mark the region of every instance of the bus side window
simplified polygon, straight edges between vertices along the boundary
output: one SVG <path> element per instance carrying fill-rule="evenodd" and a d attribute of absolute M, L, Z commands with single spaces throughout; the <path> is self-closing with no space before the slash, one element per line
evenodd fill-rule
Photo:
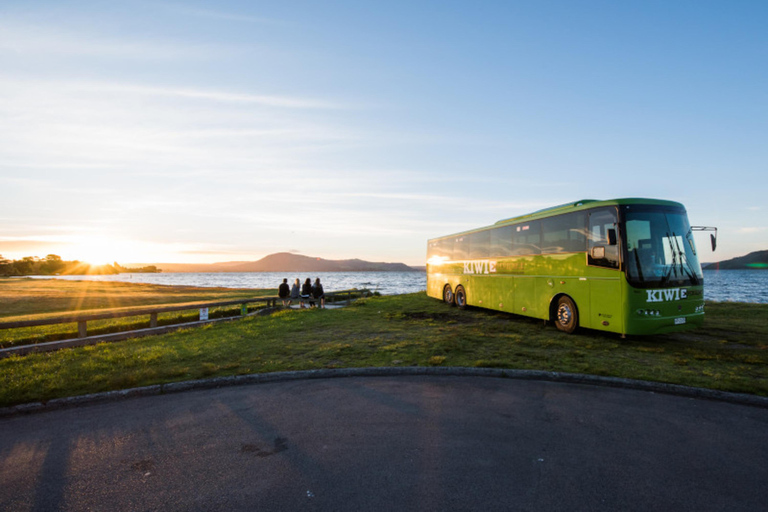
<path fill-rule="evenodd" d="M 496 258 L 509 257 L 512 253 L 512 239 L 514 226 L 501 226 L 491 230 L 490 257 Z"/>
<path fill-rule="evenodd" d="M 542 253 L 546 254 L 555 253 L 563 253 L 584 252 L 586 249 L 586 237 L 584 233 L 586 222 L 586 216 L 584 212 L 575 212 L 544 219 L 541 221 L 543 238 L 543 242 Z"/>
<path fill-rule="evenodd" d="M 489 257 L 490 249 L 490 244 L 491 234 L 489 230 L 485 230 L 472 233 L 469 235 L 470 243 L 470 259 L 484 259 Z"/>
<path fill-rule="evenodd" d="M 454 242 L 453 238 L 440 240 L 438 248 L 439 254 L 445 261 L 449 261 L 453 259 L 453 250 Z"/>
<path fill-rule="evenodd" d="M 541 254 L 541 240 L 540 221 L 535 220 L 520 224 L 514 226 L 512 254 L 517 256 L 528 255 L 536 255 Z"/>
<path fill-rule="evenodd" d="M 469 235 L 465 235 L 454 238 L 452 259 L 455 261 L 461 261 L 469 259 L 469 248 L 470 250 Z"/>
<path fill-rule="evenodd" d="M 591 211 L 589 215 L 588 250 L 588 265 L 616 268 L 620 267 L 618 240 L 617 237 L 617 229 L 618 223 L 616 210 L 612 208 L 605 208 Z"/>

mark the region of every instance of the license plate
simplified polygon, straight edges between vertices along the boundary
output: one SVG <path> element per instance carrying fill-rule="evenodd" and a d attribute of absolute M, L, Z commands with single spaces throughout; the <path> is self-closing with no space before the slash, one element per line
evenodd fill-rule
<path fill-rule="evenodd" d="M 679 318 L 675 318 L 674 320 L 674 324 L 677 325 L 685 324 L 686 323 L 686 319 L 685 317 L 681 317 Z"/>

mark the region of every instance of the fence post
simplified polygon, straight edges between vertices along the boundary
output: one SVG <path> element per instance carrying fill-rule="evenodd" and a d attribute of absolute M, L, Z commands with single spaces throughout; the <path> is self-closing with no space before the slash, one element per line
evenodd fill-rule
<path fill-rule="evenodd" d="M 346 305 L 349 306 L 351 302 L 351 292 L 347 292 L 347 294 Z"/>
<path fill-rule="evenodd" d="M 86 327 L 87 322 L 85 321 L 78 321 L 78 337 L 83 338 L 87 337 L 87 325 Z"/>
<path fill-rule="evenodd" d="M 154 328 L 157 327 L 158 323 L 158 313 L 155 312 L 150 314 L 150 328 Z"/>

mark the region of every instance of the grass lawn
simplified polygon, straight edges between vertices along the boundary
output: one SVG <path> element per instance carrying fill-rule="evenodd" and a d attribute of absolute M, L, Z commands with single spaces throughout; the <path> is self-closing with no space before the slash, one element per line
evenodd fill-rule
<path fill-rule="evenodd" d="M 0 320 L 6 321 L 27 319 L 42 314 L 53 316 L 66 312 L 98 312 L 105 309 L 125 308 L 161 304 L 172 304 L 205 301 L 210 302 L 277 294 L 277 288 L 264 290 L 153 285 L 133 283 L 97 281 L 74 281 L 57 279 L 9 278 L 0 278 Z"/>
<path fill-rule="evenodd" d="M 622 339 L 616 335 L 585 331 L 569 336 L 540 321 L 477 309 L 460 311 L 420 293 L 410 295 L 371 297 L 339 310 L 287 310 L 265 317 L 255 317 L 157 336 L 0 360 L 0 406 L 37 401 L 88 393 L 217 376 L 304 369 L 391 366 L 446 366 L 491 367 L 582 373 L 656 381 L 768 396 L 768 305 L 719 303 L 708 303 L 705 325 L 700 329 L 682 334 Z"/>
<path fill-rule="evenodd" d="M 0 279 L 0 321 L 10 321 L 45 318 L 75 312 L 86 314 L 108 311 L 125 311 L 153 305 L 177 305 L 251 298 L 268 295 L 276 295 L 277 289 L 238 289 L 155 285 L 135 283 L 57 280 L 25 278 L 21 279 Z M 0 348 L 73 338 L 77 337 L 77 323 L 0 330 Z M 149 327 L 149 315 L 138 317 L 129 317 L 88 322 L 88 335 L 95 335 Z M 194 310 L 163 313 L 158 315 L 158 326 L 196 321 L 199 313 Z M 210 309 L 209 318 L 240 315 L 239 305 Z M 250 311 L 262 306 L 251 304 Z"/>

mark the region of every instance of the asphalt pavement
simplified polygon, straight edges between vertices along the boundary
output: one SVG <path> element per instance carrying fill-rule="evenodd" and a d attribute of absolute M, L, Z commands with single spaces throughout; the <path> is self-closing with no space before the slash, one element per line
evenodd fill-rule
<path fill-rule="evenodd" d="M 295 380 L 133 398 L 0 419 L 0 510 L 66 511 L 131 510 L 318 510 L 341 511 L 389 510 L 642 511 L 756 511 L 768 508 L 768 409 L 764 408 L 610 387 L 483 377 L 403 376 Z"/>

